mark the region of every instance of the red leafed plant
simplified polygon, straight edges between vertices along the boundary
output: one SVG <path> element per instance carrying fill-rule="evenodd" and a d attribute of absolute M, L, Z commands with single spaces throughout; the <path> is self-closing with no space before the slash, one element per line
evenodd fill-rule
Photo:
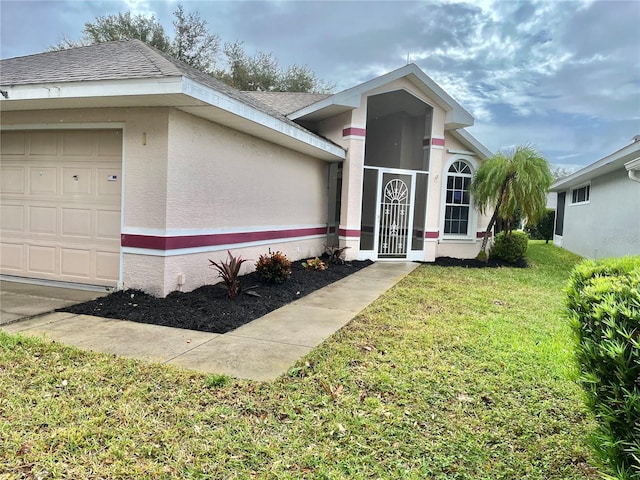
<path fill-rule="evenodd" d="M 228 295 L 230 299 L 234 300 L 241 290 L 241 286 L 239 280 L 239 274 L 242 263 L 248 261 L 240 256 L 234 257 L 228 249 L 228 262 L 220 261 L 219 263 L 209 259 L 211 266 L 218 271 L 218 276 L 223 280 L 227 287 L 228 291 Z"/>

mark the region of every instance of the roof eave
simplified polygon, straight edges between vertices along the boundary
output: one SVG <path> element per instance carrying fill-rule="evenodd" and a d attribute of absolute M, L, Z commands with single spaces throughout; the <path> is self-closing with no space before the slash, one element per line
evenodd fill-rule
<path fill-rule="evenodd" d="M 467 131 L 463 129 L 456 130 L 451 130 L 450 133 L 454 136 L 466 146 L 476 153 L 481 160 L 484 160 L 493 156 L 493 153 L 485 146 L 472 135 Z"/>
<path fill-rule="evenodd" d="M 283 146 L 323 160 L 332 162 L 345 160 L 346 154 L 342 148 L 307 131 L 288 124 L 253 107 L 188 78 L 180 76 L 142 79 L 67 82 L 51 84 L 37 84 L 1 87 L 8 92 L 8 99 L 2 98 L 0 102 L 1 111 L 46 109 L 53 108 L 89 108 L 99 100 L 98 106 L 103 107 L 165 106 L 177 108 Z"/>
<path fill-rule="evenodd" d="M 360 106 L 362 94 L 383 86 L 395 80 L 406 77 L 417 87 L 422 90 L 440 106 L 446 111 L 445 126 L 447 130 L 472 126 L 474 122 L 472 115 L 468 112 L 429 77 L 415 64 L 410 64 L 403 67 L 333 95 L 321 101 L 289 114 L 287 118 L 300 121 L 316 121 L 336 115 L 336 107 L 340 107 L 342 111 L 352 110 Z"/>
<path fill-rule="evenodd" d="M 625 163 L 633 160 L 635 156 L 640 154 L 640 142 L 634 142 L 609 155 L 608 155 L 593 163 L 554 183 L 550 187 L 550 191 L 560 192 L 588 182 L 597 177 L 614 171 L 619 168 L 624 168 Z"/>

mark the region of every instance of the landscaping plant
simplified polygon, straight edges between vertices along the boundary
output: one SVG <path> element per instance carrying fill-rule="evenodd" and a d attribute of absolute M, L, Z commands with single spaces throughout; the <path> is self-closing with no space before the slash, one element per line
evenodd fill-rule
<path fill-rule="evenodd" d="M 329 257 L 330 263 L 337 264 L 345 264 L 345 253 L 346 249 L 351 248 L 347 246 L 342 247 L 325 245 L 325 251 Z"/>
<path fill-rule="evenodd" d="M 309 259 L 302 263 L 302 267 L 303 266 L 305 270 L 324 270 L 328 269 L 326 263 L 316 256 L 314 259 Z"/>
<path fill-rule="evenodd" d="M 230 299 L 234 300 L 241 289 L 239 278 L 239 274 L 242 264 L 247 261 L 240 256 L 234 257 L 229 250 L 228 253 L 228 262 L 221 261 L 217 262 L 209 259 L 211 266 L 215 268 L 218 272 L 218 275 L 223 281 L 227 287 L 228 291 L 228 295 Z"/>
<path fill-rule="evenodd" d="M 528 246 L 528 235 L 521 231 L 514 231 L 508 232 L 502 231 L 496 236 L 494 244 L 490 251 L 490 257 L 500 259 L 510 263 L 515 263 L 523 259 L 526 253 Z"/>
<path fill-rule="evenodd" d="M 587 394 L 587 405 L 595 415 L 599 427 L 593 442 L 596 452 L 607 470 L 618 480 L 640 479 L 640 256 L 597 261 L 587 260 L 575 267 L 568 282 L 566 303 L 571 326 L 574 333 L 576 358 L 580 373 L 579 380 Z"/>
<path fill-rule="evenodd" d="M 287 280 L 291 274 L 291 262 L 280 250 L 266 255 L 261 255 L 255 265 L 256 270 L 262 279 L 268 282 L 279 284 Z"/>

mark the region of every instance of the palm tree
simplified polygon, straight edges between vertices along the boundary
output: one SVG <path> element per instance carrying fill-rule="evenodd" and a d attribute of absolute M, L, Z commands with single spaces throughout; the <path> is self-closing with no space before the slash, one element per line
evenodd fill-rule
<path fill-rule="evenodd" d="M 546 210 L 546 196 L 553 179 L 549 165 L 546 159 L 530 145 L 517 146 L 513 151 L 499 153 L 484 162 L 478 170 L 471 183 L 471 190 L 476 207 L 483 214 L 493 206 L 494 210 L 486 230 L 478 258 L 486 258 L 486 251 L 488 239 L 491 231 L 498 219 L 506 223 L 509 232 L 513 227 L 510 222 L 519 207 L 522 216 L 527 218 L 528 224 L 535 224 L 544 217 Z"/>

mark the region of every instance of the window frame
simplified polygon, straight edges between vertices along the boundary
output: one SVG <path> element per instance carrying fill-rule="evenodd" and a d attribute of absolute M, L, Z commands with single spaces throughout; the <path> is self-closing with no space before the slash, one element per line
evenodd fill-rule
<path fill-rule="evenodd" d="M 591 182 L 577 186 L 570 189 L 570 205 L 582 205 L 590 203 Z M 576 201 L 575 198 L 580 190 L 584 189 L 585 193 L 585 199 L 581 201 L 579 200 Z"/>
<path fill-rule="evenodd" d="M 445 163 L 442 176 L 441 217 L 440 225 L 441 231 L 441 238 L 445 241 L 451 240 L 470 241 L 475 241 L 476 237 L 477 221 L 477 213 L 474 207 L 473 198 L 469 190 L 469 203 L 461 204 L 447 203 L 447 197 L 448 183 L 450 176 L 457 177 L 468 178 L 470 184 L 477 169 L 476 161 L 466 156 L 457 155 Z M 445 233 L 446 223 L 446 212 L 448 206 L 464 206 L 468 208 L 467 225 L 467 230 L 466 234 L 458 233 Z M 456 162 L 462 162 L 469 168 L 470 174 L 453 173 L 449 171 Z"/>

